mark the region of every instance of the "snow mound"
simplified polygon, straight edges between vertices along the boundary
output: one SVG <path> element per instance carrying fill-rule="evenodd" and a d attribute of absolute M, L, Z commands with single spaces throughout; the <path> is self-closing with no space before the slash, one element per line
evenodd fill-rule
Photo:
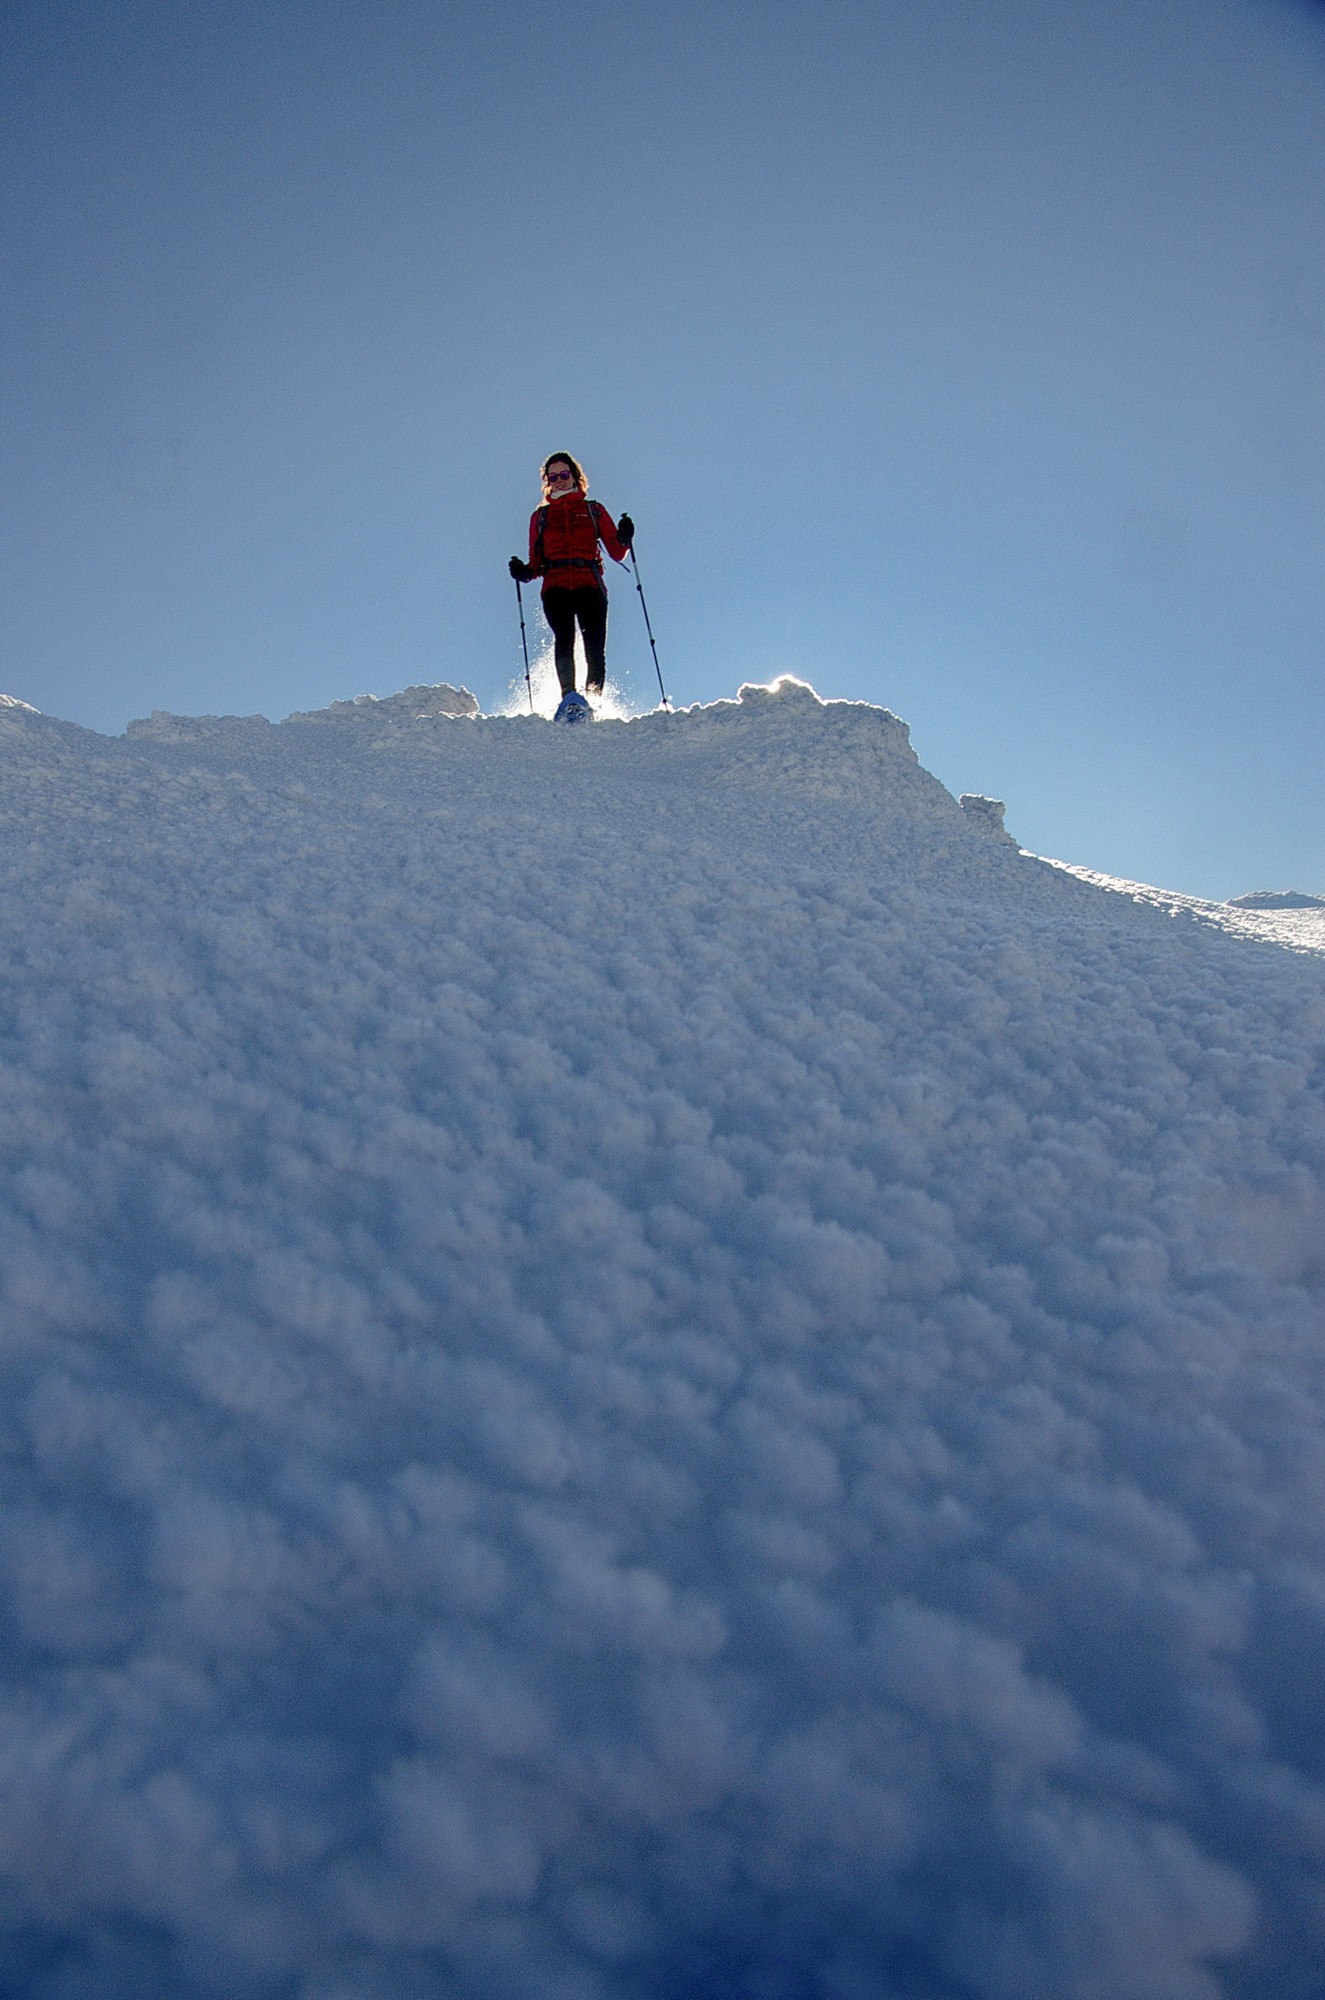
<path fill-rule="evenodd" d="M 98 740 L 96 733 L 81 726 L 49 716 L 30 704 L 12 696 L 0 695 L 0 737 L 23 743 L 30 747 L 40 742 L 48 752 L 61 740 L 80 743 L 84 747 Z"/>
<path fill-rule="evenodd" d="M 113 740 L 19 716 L 0 729 L 0 1845 L 0 1993 L 29 2000 L 1059 2000 L 1307 2000 L 1325 1981 L 1320 1663 L 1325 1647 L 1325 991 L 1313 910 L 1234 911 L 1098 878 L 1020 852 L 923 770 L 897 717 L 783 680 L 716 704 L 571 730 L 392 699 L 301 723 L 173 717 Z"/>
<path fill-rule="evenodd" d="M 984 796 L 964 793 L 959 796 L 958 805 L 991 839 L 1012 840 L 1004 825 L 1005 802 Z"/>

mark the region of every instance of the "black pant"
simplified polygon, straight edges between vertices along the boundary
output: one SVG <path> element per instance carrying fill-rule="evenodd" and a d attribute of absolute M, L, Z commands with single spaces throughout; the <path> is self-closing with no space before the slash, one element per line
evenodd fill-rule
<path fill-rule="evenodd" d="M 574 641 L 577 620 L 583 639 L 587 665 L 586 687 L 588 692 L 602 692 L 605 679 L 605 650 L 608 606 L 605 592 L 595 585 L 573 588 L 551 587 L 542 594 L 542 609 L 554 636 L 556 669 L 562 693 L 570 691 L 575 686 Z"/>

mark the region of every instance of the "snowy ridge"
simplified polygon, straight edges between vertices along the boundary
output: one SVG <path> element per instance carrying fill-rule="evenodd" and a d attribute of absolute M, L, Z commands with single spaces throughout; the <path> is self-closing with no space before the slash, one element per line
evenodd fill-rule
<path fill-rule="evenodd" d="M 1161 910 L 1173 916 L 1185 915 L 1238 936 L 1263 940 L 1299 951 L 1325 953 L 1325 900 L 1297 892 L 1258 892 L 1224 902 L 1214 902 L 1167 891 L 1059 861 L 1049 863 L 1079 879 L 1131 899 L 1136 905 Z"/>
<path fill-rule="evenodd" d="M 717 705 L 570 730 L 417 703 L 338 704 L 315 720 L 161 718 L 119 740 L 0 710 L 0 1448 L 2 1992 L 27 2000 L 754 2000 L 1316 2000 L 1325 1977 L 1319 1673 L 1325 1636 L 1325 978 L 1306 912 L 1239 912 L 1096 879 L 1023 853 L 924 772 L 897 717 L 783 681 Z"/>

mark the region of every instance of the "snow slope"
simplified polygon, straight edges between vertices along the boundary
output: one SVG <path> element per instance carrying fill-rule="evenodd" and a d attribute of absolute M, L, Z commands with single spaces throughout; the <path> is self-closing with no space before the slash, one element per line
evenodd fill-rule
<path fill-rule="evenodd" d="M 1096 882 L 1024 854 L 923 772 L 896 717 L 784 682 L 708 707 L 564 732 L 535 719 L 478 718 L 437 689 L 286 721 L 157 718 L 112 741 L 9 704 L 0 711 L 2 1201 L 0 1991 L 12 2000 L 1101 2000 L 1315 2000 L 1325 1989 L 1325 1436 L 1325 964 L 1307 912 L 1235 912 Z"/>

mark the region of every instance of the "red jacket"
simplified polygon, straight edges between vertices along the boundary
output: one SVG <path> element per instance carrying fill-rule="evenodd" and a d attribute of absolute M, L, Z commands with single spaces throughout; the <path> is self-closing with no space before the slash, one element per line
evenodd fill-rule
<path fill-rule="evenodd" d="M 624 562 L 628 551 L 618 536 L 614 522 L 601 504 L 577 492 L 556 497 L 535 511 L 530 520 L 529 566 L 534 575 L 543 577 L 543 591 L 553 588 L 573 589 L 595 584 L 605 590 L 598 546 L 600 540 L 616 562 Z"/>

